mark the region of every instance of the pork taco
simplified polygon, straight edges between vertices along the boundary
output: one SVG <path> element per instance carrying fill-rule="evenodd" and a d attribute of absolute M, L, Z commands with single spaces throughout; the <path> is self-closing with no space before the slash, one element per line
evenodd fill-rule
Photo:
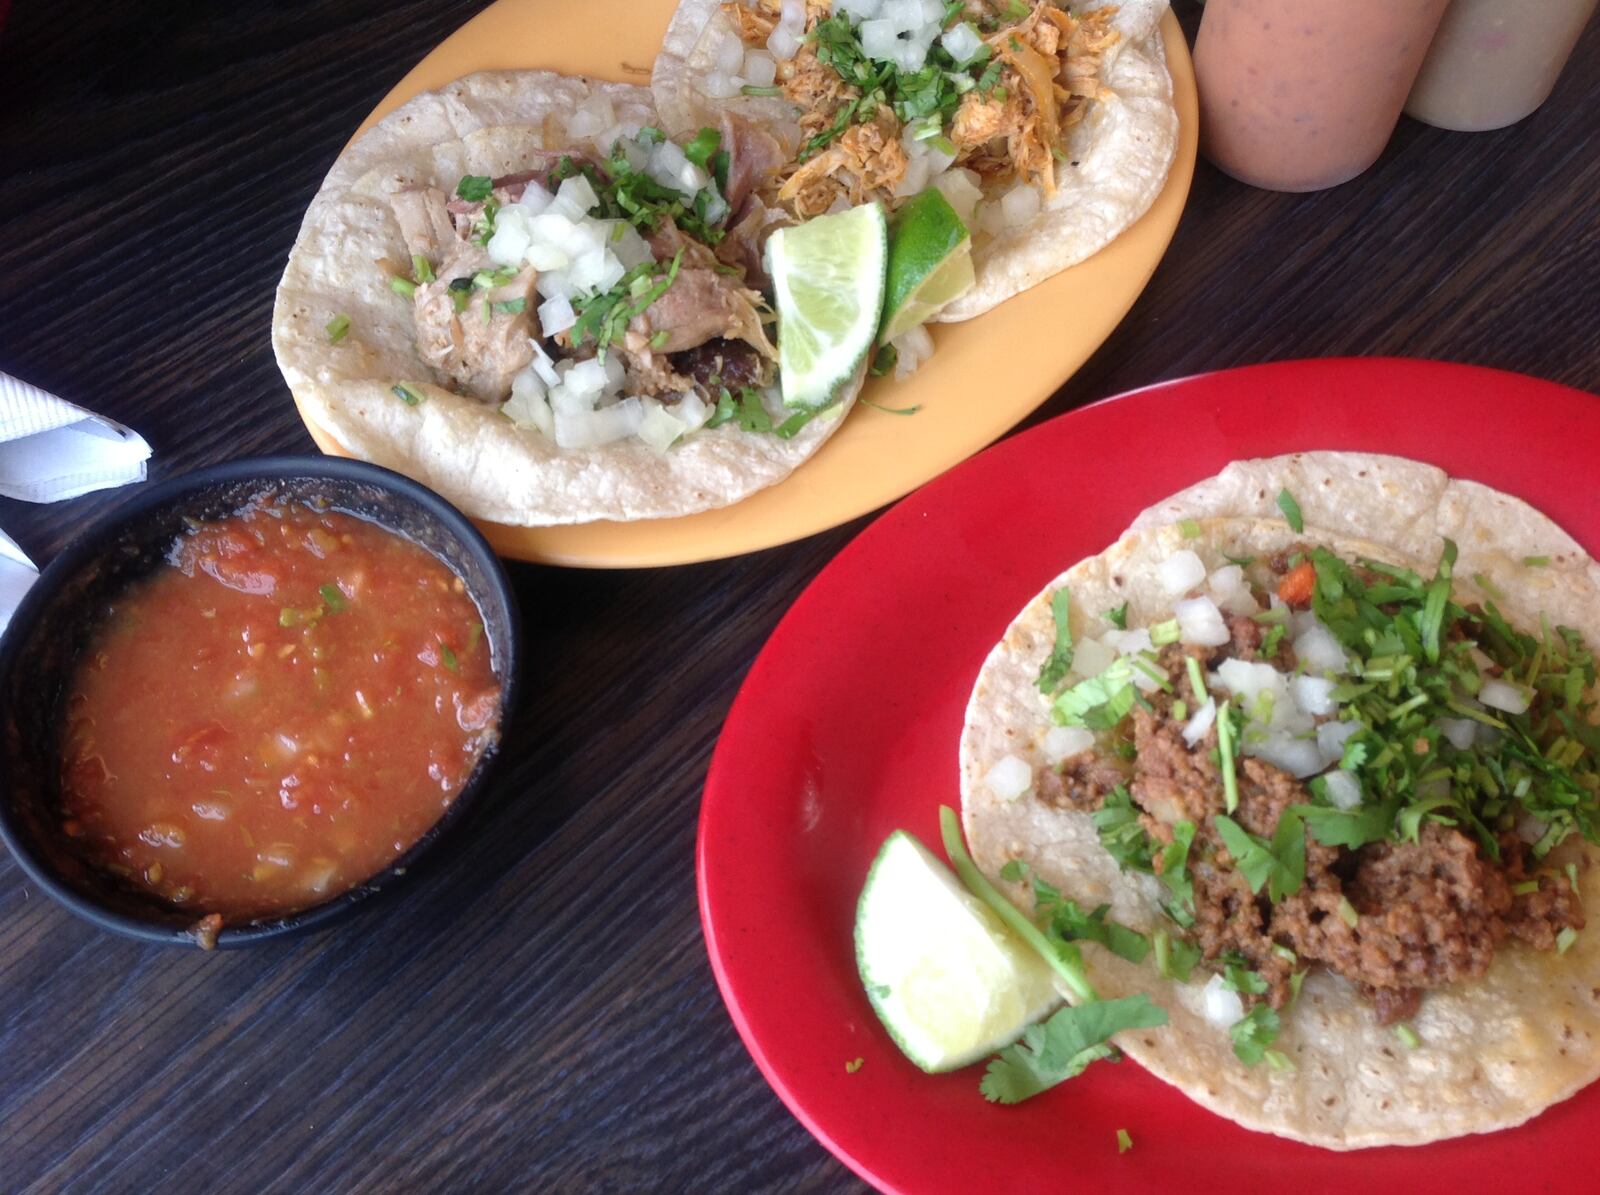
<path fill-rule="evenodd" d="M 964 822 L 977 864 L 1021 905 L 1062 924 L 1124 925 L 1120 952 L 1083 945 L 1101 995 L 1148 992 L 1171 1016 L 1167 1030 L 1120 1035 L 1124 1051 L 1207 1107 L 1246 1126 L 1336 1149 L 1419 1143 L 1518 1124 L 1600 1076 L 1600 938 L 1585 926 L 1584 897 L 1600 879 L 1600 751 L 1593 644 L 1600 642 L 1600 585 L 1595 564 L 1558 526 L 1518 500 L 1416 463 L 1355 454 L 1310 454 L 1242 464 L 1153 508 L 1113 547 L 1070 568 L 1024 609 L 985 662 L 971 698 L 961 745 Z"/>
<path fill-rule="evenodd" d="M 278 289 L 272 335 L 279 365 L 305 414 L 356 455 L 410 474 L 474 515 L 518 526 L 674 516 L 731 503 L 786 476 L 831 434 L 861 381 L 848 379 L 826 410 L 797 413 L 781 407 L 760 248 L 743 219 L 754 190 L 781 159 L 774 140 L 731 113 L 680 144 L 662 133 L 647 89 L 538 72 L 488 72 L 416 97 L 378 122 L 342 153 L 310 206 Z"/>
<path fill-rule="evenodd" d="M 1125 0 L 1120 4 L 1025 0 L 680 0 L 655 64 L 651 87 L 667 129 L 684 133 L 723 111 L 736 111 L 772 131 L 786 147 L 786 165 L 758 195 L 767 206 L 800 218 L 875 199 L 894 209 L 930 186 L 939 188 L 972 229 L 976 285 L 935 317 L 946 321 L 970 318 L 1099 251 L 1147 210 L 1163 186 L 1175 154 L 1178 122 L 1158 25 L 1168 6 L 1165 0 Z"/>

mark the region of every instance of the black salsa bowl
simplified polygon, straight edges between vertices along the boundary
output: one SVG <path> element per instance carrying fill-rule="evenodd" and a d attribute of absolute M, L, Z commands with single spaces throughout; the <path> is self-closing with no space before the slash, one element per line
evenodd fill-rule
<path fill-rule="evenodd" d="M 264 492 L 357 516 L 422 546 L 461 578 L 480 611 L 499 691 L 499 728 L 505 728 L 516 698 L 520 621 L 512 587 L 500 561 L 473 523 L 436 493 L 395 472 L 359 461 L 319 456 L 245 459 L 214 466 L 144 489 L 73 541 L 47 568 L 25 596 L 0 640 L 0 837 L 28 878 L 73 912 L 102 928 L 149 942 L 195 945 L 210 936 L 196 931 L 196 911 L 176 907 L 93 866 L 80 856 L 60 829 L 63 708 L 79 657 L 110 600 L 161 566 L 193 520 L 210 521 L 233 514 Z M 241 946 L 327 926 L 408 880 L 466 814 L 489 782 L 501 740 L 497 735 L 438 821 L 393 863 L 361 883 L 306 908 L 223 926 L 214 938 L 218 948 Z"/>

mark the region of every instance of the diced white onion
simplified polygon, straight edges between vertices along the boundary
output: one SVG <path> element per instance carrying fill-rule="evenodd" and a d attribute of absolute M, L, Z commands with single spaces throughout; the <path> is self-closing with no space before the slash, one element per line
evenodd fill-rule
<path fill-rule="evenodd" d="M 587 98 L 567 121 L 567 135 L 573 139 L 593 139 L 596 134 L 614 124 L 615 114 L 609 98 L 603 93 L 596 93 Z"/>
<path fill-rule="evenodd" d="M 562 296 L 555 296 L 548 299 L 537 308 L 537 312 L 540 330 L 544 336 L 549 337 L 569 329 L 576 323 L 576 313 L 569 298 Z"/>
<path fill-rule="evenodd" d="M 1052 763 L 1058 763 L 1067 758 L 1092 748 L 1094 744 L 1094 734 L 1088 730 L 1080 727 L 1053 726 L 1044 737 L 1042 749 L 1047 759 Z"/>
<path fill-rule="evenodd" d="M 893 19 L 870 19 L 862 22 L 857 29 L 863 52 L 867 57 L 881 61 L 892 61 L 896 56 L 901 43 L 899 37 L 900 27 Z"/>
<path fill-rule="evenodd" d="M 897 353 L 894 376 L 898 380 L 908 376 L 934 353 L 934 343 L 926 327 L 918 325 L 890 341 Z"/>
<path fill-rule="evenodd" d="M 1184 739 L 1187 745 L 1192 748 L 1202 740 L 1215 723 L 1217 708 L 1214 699 L 1208 698 L 1205 702 L 1189 719 L 1182 733 Z"/>
<path fill-rule="evenodd" d="M 533 352 L 533 360 L 530 366 L 540 380 L 548 387 L 557 386 L 561 380 L 561 375 L 557 370 L 553 361 L 545 351 L 537 338 L 531 338 L 531 345 Z"/>
<path fill-rule="evenodd" d="M 1117 658 L 1117 654 L 1113 649 L 1096 639 L 1091 638 L 1083 640 L 1076 644 L 1071 672 L 1080 678 L 1087 679 L 1098 675 L 1111 665 Z"/>
<path fill-rule="evenodd" d="M 737 83 L 732 76 L 721 71 L 712 71 L 701 78 L 699 89 L 707 97 L 713 99 L 726 99 L 739 95 L 741 84 Z"/>
<path fill-rule="evenodd" d="M 1219 609 L 1209 597 L 1202 596 L 1175 602 L 1174 613 L 1179 623 L 1182 643 L 1206 646 L 1219 646 L 1229 642 L 1232 637 Z"/>
<path fill-rule="evenodd" d="M 772 54 L 758 50 L 751 50 L 746 53 L 744 61 L 743 74 L 748 84 L 759 87 L 771 86 L 775 82 L 777 63 Z"/>
<path fill-rule="evenodd" d="M 931 173 L 930 163 L 925 156 L 911 156 L 908 160 L 905 170 L 891 193 L 896 197 L 908 197 L 920 193 L 928 184 Z"/>
<path fill-rule="evenodd" d="M 729 31 L 717 46 L 716 69 L 727 75 L 736 74 L 741 68 L 744 58 L 744 44 L 737 34 Z"/>
<path fill-rule="evenodd" d="M 1348 658 L 1342 646 L 1332 632 L 1318 623 L 1295 638 L 1293 644 L 1293 651 L 1298 661 L 1308 672 L 1316 674 L 1327 673 L 1342 674 L 1347 671 L 1349 665 Z"/>
<path fill-rule="evenodd" d="M 565 387 L 570 392 L 583 395 L 591 399 L 603 393 L 606 385 L 606 366 L 595 357 L 574 364 L 565 376 Z"/>
<path fill-rule="evenodd" d="M 1318 724 L 1316 728 L 1316 742 L 1325 762 L 1329 764 L 1337 763 L 1342 757 L 1346 741 L 1361 730 L 1361 723 L 1354 721 L 1329 721 Z"/>
<path fill-rule="evenodd" d="M 1015 755 L 1008 754 L 995 763 L 984 775 L 984 784 L 995 796 L 1005 801 L 1014 800 L 1024 794 L 1032 785 L 1033 779 L 1032 770 L 1026 761 Z"/>
<path fill-rule="evenodd" d="M 1243 1003 L 1239 993 L 1225 986 L 1222 975 L 1213 974 L 1205 985 L 1202 994 L 1202 1009 L 1205 1019 L 1217 1028 L 1229 1028 L 1244 1017 Z"/>
<path fill-rule="evenodd" d="M 1101 641 L 1123 656 L 1145 651 L 1153 651 L 1154 647 L 1150 632 L 1147 626 L 1130 630 L 1112 629 L 1105 631 L 1101 636 Z"/>
<path fill-rule="evenodd" d="M 644 414 L 637 431 L 637 436 L 658 453 L 665 453 L 683 433 L 685 428 L 675 415 L 654 399 L 643 399 Z"/>
<path fill-rule="evenodd" d="M 682 149 L 671 141 L 663 141 L 651 148 L 651 156 L 645 172 L 661 185 L 674 189 L 691 198 L 707 185 L 709 178 L 704 170 L 688 161 Z"/>
<path fill-rule="evenodd" d="M 554 195 L 547 189 L 536 181 L 530 180 L 525 186 L 522 196 L 514 206 L 522 208 L 531 216 L 536 216 L 547 210 L 554 200 Z M 502 217 L 506 209 L 502 209 Z"/>
<path fill-rule="evenodd" d="M 610 222 L 611 227 L 607 237 L 607 245 L 622 266 L 626 270 L 654 260 L 654 256 L 648 244 L 635 228 L 623 221 Z"/>
<path fill-rule="evenodd" d="M 710 408 L 694 391 L 684 393 L 678 402 L 674 414 L 685 426 L 686 430 L 696 430 L 708 420 L 712 412 Z"/>
<path fill-rule="evenodd" d="M 604 381 L 602 387 L 602 396 L 613 396 L 621 393 L 626 381 L 626 372 L 617 353 L 613 352 L 607 354 L 602 365 L 604 373 Z"/>
<path fill-rule="evenodd" d="M 1163 680 L 1171 680 L 1162 668 L 1147 656 L 1141 655 L 1134 664 L 1131 673 L 1131 679 L 1136 689 L 1142 693 L 1149 694 L 1161 689 Z"/>
<path fill-rule="evenodd" d="M 1040 210 L 1041 204 L 1040 194 L 1032 185 L 1025 183 L 1017 183 L 1001 198 L 1001 204 L 1007 227 L 1019 227 L 1030 223 Z"/>
<path fill-rule="evenodd" d="M 1529 707 L 1530 701 L 1527 692 L 1521 688 L 1498 678 L 1484 680 L 1477 698 L 1484 706 L 1514 715 L 1525 713 Z"/>
<path fill-rule="evenodd" d="M 569 177 L 561 182 L 550 210 L 559 213 L 572 222 L 580 221 L 597 205 L 598 199 L 588 179 L 580 174 Z"/>
<path fill-rule="evenodd" d="M 1251 593 L 1240 566 L 1231 564 L 1212 572 L 1207 579 L 1207 588 L 1220 608 L 1228 614 L 1250 615 L 1259 612 L 1259 605 Z"/>
<path fill-rule="evenodd" d="M 1246 753 L 1253 755 L 1299 778 L 1306 778 L 1320 772 L 1325 766 L 1316 740 L 1292 736 L 1279 731 L 1271 731 L 1256 743 L 1246 743 Z"/>
<path fill-rule="evenodd" d="M 1362 793 L 1359 780 L 1353 773 L 1343 770 L 1334 770 L 1326 774 L 1324 778 L 1327 799 L 1334 807 L 1344 810 L 1352 809 L 1362 803 Z"/>
<path fill-rule="evenodd" d="M 1325 678 L 1298 674 L 1290 679 L 1289 688 L 1294 701 L 1301 711 L 1314 717 L 1334 714 L 1337 705 L 1332 696 L 1336 682 Z"/>
<path fill-rule="evenodd" d="M 992 236 L 997 236 L 1007 228 L 1004 214 L 999 200 L 987 200 L 976 205 L 975 216 L 978 227 L 981 231 Z"/>
<path fill-rule="evenodd" d="M 1476 739 L 1479 723 L 1473 719 L 1466 718 L 1443 719 L 1440 724 L 1443 735 L 1458 750 L 1469 750 Z"/>
<path fill-rule="evenodd" d="M 803 35 L 797 33 L 787 26 L 780 23 L 775 28 L 765 43 L 769 52 L 777 62 L 786 62 L 793 59 L 803 41 Z"/>
<path fill-rule="evenodd" d="M 484 248 L 491 261 L 502 267 L 520 268 L 530 245 L 530 219 L 526 210 L 514 205 L 509 205 L 496 216 L 495 230 Z"/>
<path fill-rule="evenodd" d="M 609 407 L 587 412 L 565 410 L 558 406 L 554 417 L 556 444 L 565 449 L 595 448 L 636 434 L 644 414 L 641 402 L 637 397 L 630 397 Z"/>
<path fill-rule="evenodd" d="M 1198 586 L 1207 577 L 1205 566 L 1196 553 L 1188 549 L 1181 549 L 1158 564 L 1158 580 L 1164 592 L 1171 596 L 1178 596 Z"/>
<path fill-rule="evenodd" d="M 1529 812 L 1524 811 L 1516 824 L 1516 833 L 1523 842 L 1531 844 L 1539 841 L 1547 831 L 1548 827 L 1546 823 Z"/>
<path fill-rule="evenodd" d="M 970 227 L 974 220 L 974 212 L 982 196 L 974 173 L 964 168 L 940 174 L 932 183 L 944 196 L 961 220 Z"/>
<path fill-rule="evenodd" d="M 834 14 L 844 14 L 857 23 L 878 16 L 882 7 L 882 0 L 835 0 L 830 10 Z M 795 27 L 803 28 L 804 14 L 803 0 L 784 0 L 785 5 L 781 22 L 789 23 L 790 4 L 795 4 L 799 7 L 800 21 Z"/>
<path fill-rule="evenodd" d="M 944 33 L 940 40 L 942 45 L 958 66 L 964 65 L 975 55 L 983 44 L 982 37 L 969 22 L 963 21 Z"/>
<path fill-rule="evenodd" d="M 531 427 L 550 437 L 554 433 L 553 416 L 546 399 L 546 387 L 535 366 L 531 365 L 513 377 L 511 397 L 501 406 L 501 411 L 519 427 Z"/>

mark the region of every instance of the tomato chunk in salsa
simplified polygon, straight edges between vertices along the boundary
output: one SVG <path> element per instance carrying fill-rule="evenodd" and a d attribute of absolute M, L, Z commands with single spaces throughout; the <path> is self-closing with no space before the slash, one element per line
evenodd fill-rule
<path fill-rule="evenodd" d="M 114 602 L 80 659 L 67 700 L 62 782 L 62 831 L 90 863 L 183 909 L 229 922 L 306 908 L 366 880 L 399 857 L 441 817 L 498 731 L 499 690 L 478 609 L 461 579 L 430 553 L 395 533 L 346 513 L 316 509 L 267 494 L 231 517 L 196 525 L 174 547 L 166 564 Z"/>

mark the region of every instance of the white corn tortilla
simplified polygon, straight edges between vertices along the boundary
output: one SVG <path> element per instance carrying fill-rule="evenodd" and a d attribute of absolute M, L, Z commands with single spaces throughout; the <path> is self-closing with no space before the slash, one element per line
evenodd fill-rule
<path fill-rule="evenodd" d="M 1045 763 L 1040 744 L 1051 724 L 1034 682 L 1055 638 L 1049 598 L 1062 586 L 1070 588 L 1075 636 L 1106 630 L 1105 612 L 1127 601 L 1129 627 L 1166 617 L 1171 603 L 1154 578 L 1157 564 L 1180 548 L 1195 548 L 1211 568 L 1224 564 L 1223 554 L 1262 554 L 1304 541 L 1326 544 L 1344 557 L 1367 556 L 1432 571 L 1447 532 L 1460 544 L 1457 579 L 1480 575 L 1505 596 L 1498 604 L 1513 623 L 1537 627 L 1540 611 L 1600 644 L 1600 575 L 1587 555 L 1555 524 L 1517 499 L 1398 458 L 1318 453 L 1241 464 L 1150 509 L 1115 546 L 1068 569 L 1025 607 L 983 665 L 969 704 L 960 750 L 964 821 L 977 863 L 992 879 L 1014 857 L 1088 907 L 1108 901 L 1113 917 L 1143 931 L 1162 923 L 1160 888 L 1152 877 L 1122 873 L 1103 849 L 1088 814 L 1050 808 L 1028 794 L 1008 804 L 988 792 L 981 779 L 1000 757 L 1015 753 L 1037 769 Z M 1333 1149 L 1422 1143 L 1517 1125 L 1600 1077 L 1600 926 L 1592 921 L 1565 955 L 1504 944 L 1484 979 L 1431 991 L 1412 1023 L 1423 1045 L 1410 1051 L 1374 1019 L 1348 982 L 1324 970 L 1310 976 L 1275 1045 L 1297 1065 L 1292 1072 L 1243 1065 L 1233 1055 L 1229 1035 L 1203 1018 L 1200 982 L 1176 984 L 1087 943 L 1083 952 L 1102 997 L 1148 992 L 1172 1017 L 1168 1028 L 1119 1034 L 1118 1044 L 1134 1059 L 1208 1108 L 1242 1125 Z M 1600 883 L 1600 849 L 1570 839 L 1552 859 L 1579 863 L 1581 891 Z M 1266 508 L 1287 485 L 1303 509 L 1307 531 L 1298 535 Z M 1201 534 L 1189 539 L 1168 517 L 1199 520 Z M 1522 557 L 1549 554 L 1550 568 L 1529 568 Z M 1023 887 L 1001 885 L 1026 906 Z"/>
<path fill-rule="evenodd" d="M 519 429 L 490 405 L 442 388 L 416 350 L 411 302 L 389 290 L 390 264 L 409 263 L 409 254 L 386 197 L 405 186 L 434 185 L 451 192 L 464 174 L 499 176 L 529 167 L 531 149 L 592 149 L 592 144 L 564 137 L 564 121 L 592 93 L 609 96 L 619 120 L 648 126 L 657 120 L 648 89 L 536 71 L 478 73 L 414 98 L 378 122 L 340 155 L 309 207 L 277 292 L 272 338 L 280 369 L 306 415 L 358 457 L 398 470 L 433 488 L 470 515 L 510 525 L 544 525 L 675 516 L 726 505 L 785 477 L 838 428 L 837 414 L 816 418 L 791 439 L 742 432 L 733 424 L 692 434 L 663 454 L 634 438 L 588 450 L 564 450 L 536 431 Z M 337 345 L 329 343 L 324 326 L 339 313 L 350 317 L 350 333 Z M 406 406 L 390 390 L 403 381 L 426 398 L 419 406 Z M 859 389 L 859 380 L 846 388 L 841 414 Z"/>
<path fill-rule="evenodd" d="M 1069 132 L 1068 156 L 1077 166 L 1059 165 L 1056 191 L 1029 225 L 975 240 L 973 252 L 976 282 L 973 288 L 934 317 L 943 323 L 971 318 L 1094 254 L 1142 216 L 1162 190 L 1176 153 L 1178 121 L 1160 28 L 1167 0 L 1123 0 L 1113 21 L 1123 38 L 1109 56 L 1102 79 L 1116 94 L 1115 99 L 1096 103 L 1087 118 Z M 717 43 L 736 32 L 717 0 L 680 0 L 655 63 L 651 86 L 659 112 L 669 132 L 684 134 L 715 121 L 715 112 L 725 107 L 776 129 L 792 123 L 794 107 L 780 97 L 740 97 L 712 101 L 699 93 L 694 82 L 714 68 Z M 1106 0 L 1069 6 L 1077 12 L 1106 6 Z"/>

